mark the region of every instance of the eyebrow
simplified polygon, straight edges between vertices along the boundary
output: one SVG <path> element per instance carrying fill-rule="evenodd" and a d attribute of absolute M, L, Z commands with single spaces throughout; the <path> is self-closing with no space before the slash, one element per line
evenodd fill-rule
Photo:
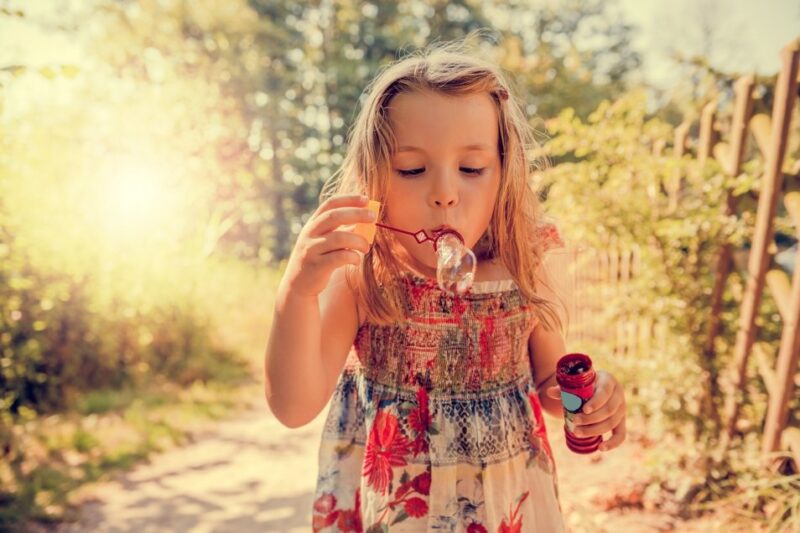
<path fill-rule="evenodd" d="M 484 144 L 472 144 L 460 147 L 460 150 L 465 151 L 488 151 L 492 148 Z M 397 148 L 397 153 L 404 152 L 420 152 L 425 153 L 425 150 L 423 148 L 412 146 L 401 146 Z"/>

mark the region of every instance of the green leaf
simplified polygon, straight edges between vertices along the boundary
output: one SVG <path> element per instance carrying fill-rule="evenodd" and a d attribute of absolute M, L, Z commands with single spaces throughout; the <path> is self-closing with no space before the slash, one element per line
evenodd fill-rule
<path fill-rule="evenodd" d="M 397 514 L 393 521 L 391 522 L 391 526 L 392 525 L 396 524 L 405 520 L 409 517 L 406 511 L 405 512 L 405 508 L 401 508 L 401 509 Z"/>

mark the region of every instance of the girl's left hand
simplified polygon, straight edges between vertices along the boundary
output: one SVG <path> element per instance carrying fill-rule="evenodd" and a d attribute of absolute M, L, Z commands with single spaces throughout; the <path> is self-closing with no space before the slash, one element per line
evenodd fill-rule
<path fill-rule="evenodd" d="M 610 439 L 604 441 L 599 448 L 602 452 L 613 449 L 622 444 L 626 437 L 626 421 L 625 398 L 624 390 L 615 378 L 609 373 L 598 369 L 594 395 L 573 418 L 575 426 L 573 433 L 580 437 L 589 437 L 603 434 L 611 431 L 612 435 Z M 560 401 L 560 387 L 552 386 L 547 389 L 548 396 Z"/>

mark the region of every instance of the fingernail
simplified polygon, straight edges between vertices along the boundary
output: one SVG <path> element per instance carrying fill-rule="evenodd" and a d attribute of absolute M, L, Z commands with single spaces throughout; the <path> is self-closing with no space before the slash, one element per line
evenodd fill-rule
<path fill-rule="evenodd" d="M 583 409 L 583 411 L 586 415 L 587 414 L 591 413 L 593 410 L 592 408 L 587 407 Z"/>

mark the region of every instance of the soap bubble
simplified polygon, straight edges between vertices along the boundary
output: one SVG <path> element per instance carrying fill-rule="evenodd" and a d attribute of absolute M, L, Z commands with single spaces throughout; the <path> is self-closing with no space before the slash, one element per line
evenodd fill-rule
<path fill-rule="evenodd" d="M 442 290 L 460 295 L 466 292 L 472 287 L 477 261 L 475 255 L 455 233 L 447 232 L 439 236 L 436 241 L 437 261 L 437 283 Z"/>

